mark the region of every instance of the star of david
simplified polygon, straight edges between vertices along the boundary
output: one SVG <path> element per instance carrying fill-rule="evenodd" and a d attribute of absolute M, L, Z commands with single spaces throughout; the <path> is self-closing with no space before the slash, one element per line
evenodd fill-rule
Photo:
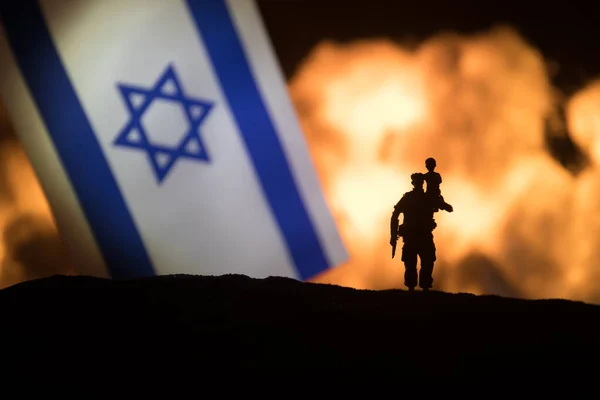
<path fill-rule="evenodd" d="M 210 162 L 209 156 L 201 139 L 199 130 L 200 126 L 209 113 L 215 103 L 190 97 L 185 94 L 173 67 L 170 65 L 158 79 L 152 88 L 147 89 L 130 85 L 121 84 L 117 85 L 126 105 L 130 115 L 130 119 L 114 140 L 113 145 L 146 152 L 150 163 L 158 183 L 162 183 L 177 161 L 181 158 Z M 162 128 L 161 135 L 166 135 L 177 144 L 171 145 L 159 143 L 149 135 L 149 130 L 157 128 L 149 125 L 142 120 L 149 117 L 147 112 L 153 105 L 159 103 L 175 110 L 180 109 L 185 126 L 183 133 L 165 129 L 165 125 L 174 125 L 175 121 L 162 119 L 159 124 Z"/>

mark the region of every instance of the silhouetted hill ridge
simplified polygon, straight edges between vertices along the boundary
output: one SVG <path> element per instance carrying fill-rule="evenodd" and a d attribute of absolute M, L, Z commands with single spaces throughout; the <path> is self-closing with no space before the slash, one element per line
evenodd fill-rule
<path fill-rule="evenodd" d="M 61 365 L 61 373 L 91 373 L 107 363 L 129 374 L 157 368 L 157 363 L 175 370 L 189 364 L 196 368 L 222 366 L 260 366 L 283 367 L 311 366 L 362 367 L 390 367 L 410 370 L 412 374 L 444 374 L 455 375 L 500 372 L 510 364 L 511 372 L 534 369 L 539 373 L 584 368 L 578 361 L 583 357 L 597 357 L 600 353 L 600 306 L 564 300 L 525 300 L 467 294 L 407 292 L 400 290 L 359 290 L 332 285 L 306 283 L 279 277 L 256 279 L 241 275 L 206 276 L 175 275 L 126 281 L 114 281 L 100 278 L 59 276 L 22 283 L 0 291 L 0 308 L 5 343 L 22 343 L 3 354 L 3 360 L 26 372 L 33 363 Z"/>

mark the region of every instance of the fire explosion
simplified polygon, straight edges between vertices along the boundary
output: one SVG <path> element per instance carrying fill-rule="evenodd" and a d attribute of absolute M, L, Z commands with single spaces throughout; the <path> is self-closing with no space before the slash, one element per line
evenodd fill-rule
<path fill-rule="evenodd" d="M 600 301 L 595 264 L 600 233 L 597 220 L 600 192 L 597 162 L 600 158 L 600 84 L 589 86 L 567 103 L 568 124 L 576 142 L 593 160 L 585 171 L 575 178 L 549 155 L 544 138 L 545 121 L 556 111 L 557 103 L 543 56 L 509 28 L 500 27 L 476 36 L 439 35 L 411 51 L 389 41 L 365 41 L 342 45 L 324 42 L 308 56 L 289 86 L 329 202 L 351 255 L 351 261 L 316 280 L 362 288 L 382 288 L 402 287 L 403 264 L 389 255 L 389 220 L 393 205 L 410 186 L 410 173 L 425 170 L 424 159 L 435 156 L 444 181 L 441 192 L 455 208 L 454 214 L 439 213 L 435 234 L 438 258 L 434 275 L 437 288 L 452 291 L 464 291 L 524 297 L 559 297 Z"/>
<path fill-rule="evenodd" d="M 454 214 L 437 214 L 438 227 L 434 233 L 439 257 L 434 271 L 435 289 L 496 294 L 529 298 L 559 297 L 600 303 L 600 271 L 595 264 L 600 255 L 600 166 L 600 84 L 595 82 L 569 99 L 565 107 L 570 134 L 591 160 L 584 172 L 574 177 L 549 154 L 545 144 L 544 123 L 558 105 L 543 56 L 509 28 L 500 27 L 476 36 L 440 35 L 411 50 L 386 40 L 362 41 L 343 45 L 324 41 L 304 61 L 290 83 L 290 90 L 329 204 L 351 256 L 351 260 L 314 280 L 359 288 L 381 289 L 402 287 L 404 269 L 399 257 L 391 259 L 389 241 L 389 220 L 393 206 L 410 187 L 410 173 L 425 170 L 424 159 L 435 156 L 444 181 L 441 187 L 443 195 L 455 208 Z M 5 196 L 0 223 L 6 227 L 9 215 L 34 212 L 48 225 L 48 232 L 54 229 L 47 204 L 20 148 L 2 147 L 5 172 L 11 182 L 11 196 Z M 10 239 L 5 249 L 0 249 L 6 263 L 0 275 L 0 287 L 28 278 L 28 274 L 8 277 L 16 262 Z"/>

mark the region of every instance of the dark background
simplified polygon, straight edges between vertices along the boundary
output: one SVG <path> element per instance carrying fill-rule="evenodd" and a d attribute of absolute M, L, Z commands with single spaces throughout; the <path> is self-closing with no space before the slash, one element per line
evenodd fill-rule
<path fill-rule="evenodd" d="M 564 90 L 571 92 L 595 76 L 600 75 L 600 50 L 597 43 L 600 38 L 600 15 L 594 2 L 543 2 L 511 1 L 497 2 L 475 1 L 420 1 L 382 0 L 354 1 L 326 0 L 256 0 L 287 78 L 291 77 L 299 63 L 320 40 L 328 39 L 342 42 L 365 38 L 387 37 L 403 43 L 414 43 L 444 31 L 463 33 L 473 33 L 487 29 L 498 24 L 506 24 L 513 27 L 550 60 L 558 62 L 561 68 L 554 82 Z"/>
<path fill-rule="evenodd" d="M 420 41 L 443 32 L 451 32 L 467 34 L 485 31 L 496 25 L 509 25 L 518 32 L 532 45 L 539 50 L 552 68 L 551 81 L 561 94 L 569 96 L 600 75 L 600 49 L 597 43 L 600 36 L 600 7 L 593 2 L 489 1 L 434 1 L 370 0 L 366 1 L 316 0 L 256 0 L 287 80 L 291 78 L 301 62 L 320 41 L 329 40 L 343 43 L 360 39 L 379 38 L 388 38 L 404 45 L 418 45 Z M 547 148 L 558 162 L 575 175 L 588 163 L 585 155 L 573 144 L 567 131 L 551 132 L 549 124 L 547 132 Z M 564 110 L 559 108 L 557 117 L 564 123 Z"/>

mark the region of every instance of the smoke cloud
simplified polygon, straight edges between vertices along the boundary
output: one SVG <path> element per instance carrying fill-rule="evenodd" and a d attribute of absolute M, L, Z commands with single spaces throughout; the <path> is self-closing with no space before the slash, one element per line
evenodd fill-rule
<path fill-rule="evenodd" d="M 29 161 L 20 144 L 16 139 L 4 110 L 0 108 L 0 189 L 0 289 L 24 281 L 59 274 L 72 274 L 76 273 L 65 252 L 65 248 L 59 237 L 47 202 Z"/>

